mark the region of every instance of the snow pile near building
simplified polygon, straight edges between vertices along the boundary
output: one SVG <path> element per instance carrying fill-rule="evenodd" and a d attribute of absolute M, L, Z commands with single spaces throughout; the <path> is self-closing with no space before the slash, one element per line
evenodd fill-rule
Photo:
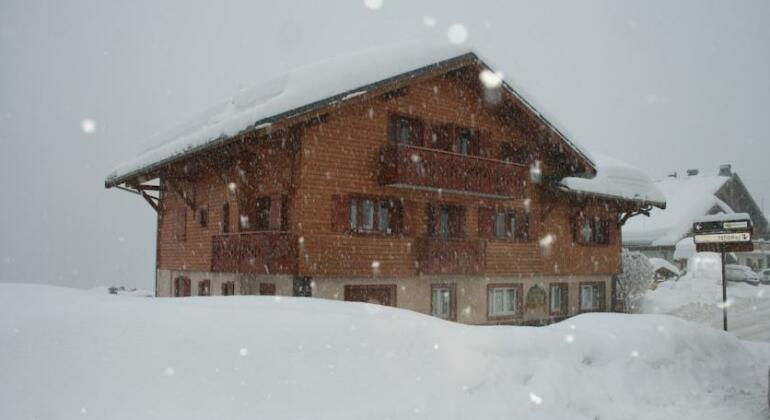
<path fill-rule="evenodd" d="M 670 262 L 661 258 L 653 257 L 648 259 L 651 264 L 653 268 L 653 271 L 657 271 L 663 268 L 667 270 L 676 275 L 680 275 L 680 271 L 678 267 Z"/>
<path fill-rule="evenodd" d="M 447 322 L 408 311 L 372 305 L 302 298 L 238 297 L 139 299 L 44 286 L 0 284 L 0 418 L 115 419 L 250 419 L 473 418 L 496 419 L 696 419 L 763 418 L 766 414 L 766 375 L 770 354 L 769 346 L 747 343 L 711 328 L 667 316 L 604 314 L 586 314 L 549 327 L 472 327 Z"/>
<path fill-rule="evenodd" d="M 562 186 L 571 191 L 600 196 L 645 202 L 661 206 L 666 204 L 666 199 L 649 176 L 643 171 L 631 165 L 616 159 L 600 154 L 592 153 L 596 161 L 597 173 L 594 178 L 567 177 L 561 180 Z"/>
<path fill-rule="evenodd" d="M 634 217 L 628 220 L 623 227 L 623 243 L 631 245 L 673 246 L 690 232 L 695 218 L 711 212 L 733 213 L 732 209 L 723 201 L 715 196 L 716 192 L 731 178 L 724 176 L 697 175 L 677 178 L 668 177 L 655 183 L 666 199 L 666 210 L 653 209 L 648 217 Z"/>
<path fill-rule="evenodd" d="M 659 284 L 656 289 L 646 292 L 642 302 L 642 312 L 649 314 L 669 314 L 688 320 L 709 325 L 717 329 L 722 329 L 722 309 L 721 258 L 718 253 L 702 252 L 694 255 L 688 261 L 687 272 L 676 281 L 671 280 Z M 734 282 L 727 282 L 728 327 L 731 333 L 743 339 L 770 341 L 770 286 L 763 285 L 757 286 Z"/>

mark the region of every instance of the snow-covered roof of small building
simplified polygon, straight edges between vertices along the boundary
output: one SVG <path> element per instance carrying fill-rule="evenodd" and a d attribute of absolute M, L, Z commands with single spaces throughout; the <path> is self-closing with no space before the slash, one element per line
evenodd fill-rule
<path fill-rule="evenodd" d="M 659 207 L 666 207 L 666 199 L 646 172 L 620 160 L 596 153 L 594 153 L 597 172 L 593 178 L 568 177 L 563 178 L 560 182 L 563 187 L 570 191 L 612 198 L 637 201 L 652 204 Z"/>
<path fill-rule="evenodd" d="M 676 275 L 680 275 L 680 270 L 675 265 L 668 261 L 664 259 L 656 257 L 648 258 L 653 267 L 653 271 L 657 271 L 662 268 L 663 268 L 675 274 Z"/>
<path fill-rule="evenodd" d="M 233 98 L 218 105 L 177 127 L 154 136 L 149 143 L 153 145 L 133 159 L 117 166 L 106 178 L 106 187 L 114 186 L 192 153 L 213 147 L 243 132 L 267 126 L 284 118 L 305 113 L 326 105 L 351 99 L 389 83 L 413 77 L 419 73 L 456 62 L 477 60 L 499 75 L 504 73 L 491 66 L 469 47 L 446 44 L 409 43 L 377 48 L 331 58 L 295 69 L 270 81 L 242 91 Z M 517 85 L 515 90 L 503 75 L 502 86 L 517 98 L 554 131 L 571 147 L 593 166 L 594 162 L 589 152 L 574 142 L 562 126 Z"/>
<path fill-rule="evenodd" d="M 715 195 L 718 191 L 731 177 L 715 175 L 695 175 L 684 177 L 668 177 L 655 183 L 666 199 L 666 210 L 653 209 L 649 217 L 641 216 L 630 218 L 625 224 L 622 231 L 623 243 L 628 245 L 673 246 L 690 232 L 695 218 L 705 215 L 716 208 L 721 213 L 735 213 L 729 206 Z"/>

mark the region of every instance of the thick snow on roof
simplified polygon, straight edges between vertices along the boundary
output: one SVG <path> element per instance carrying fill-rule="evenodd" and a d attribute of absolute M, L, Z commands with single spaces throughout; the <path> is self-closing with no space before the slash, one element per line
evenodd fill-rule
<path fill-rule="evenodd" d="M 700 216 L 695 218 L 693 222 L 719 222 L 739 220 L 751 220 L 750 214 L 743 212 L 739 213 L 722 213 L 710 215 Z"/>
<path fill-rule="evenodd" d="M 468 54 L 473 54 L 482 61 L 490 65 L 469 47 L 446 44 L 409 43 L 372 49 L 331 58 L 295 69 L 282 76 L 242 91 L 233 98 L 218 105 L 177 127 L 154 136 L 148 143 L 152 146 L 140 153 L 137 157 L 114 168 L 107 178 L 108 183 L 140 172 L 178 156 L 207 146 L 219 139 L 231 137 L 249 129 L 267 125 L 281 117 L 298 114 L 310 106 L 332 100 L 345 101 L 365 93 L 366 86 Z M 564 137 L 565 141 L 593 164 L 593 159 L 588 151 L 569 138 L 569 134 L 538 104 L 517 85 L 514 91 L 509 82 L 503 78 L 503 86 Z"/>
<path fill-rule="evenodd" d="M 682 239 L 676 243 L 673 258 L 675 261 L 682 260 L 687 260 L 696 253 L 696 246 L 693 237 L 689 236 Z"/>
<path fill-rule="evenodd" d="M 592 178 L 567 177 L 561 180 L 561 184 L 569 190 L 577 192 L 624 199 L 641 201 L 661 205 L 665 204 L 665 198 L 650 177 L 643 171 L 631 165 L 614 158 L 594 153 L 596 162 L 597 174 Z"/>
<path fill-rule="evenodd" d="M 656 271 L 662 268 L 664 268 L 673 273 L 679 276 L 680 270 L 675 265 L 668 261 L 664 259 L 655 257 L 650 257 L 652 258 L 648 258 L 653 267 L 653 270 Z"/>
<path fill-rule="evenodd" d="M 714 195 L 730 178 L 716 175 L 710 176 L 697 175 L 688 177 L 676 178 L 668 177 L 655 183 L 666 199 L 666 210 L 653 209 L 649 217 L 639 216 L 629 219 L 623 227 L 623 244 L 637 245 L 672 246 L 689 233 L 695 218 L 707 214 L 712 208 L 717 207 L 722 213 L 733 213 L 732 209 L 725 203 Z"/>

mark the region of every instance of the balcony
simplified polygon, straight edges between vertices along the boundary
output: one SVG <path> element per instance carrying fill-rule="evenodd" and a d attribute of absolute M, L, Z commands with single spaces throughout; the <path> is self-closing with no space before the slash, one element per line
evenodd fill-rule
<path fill-rule="evenodd" d="M 478 240 L 454 239 L 442 239 L 434 237 L 420 237 L 417 242 L 416 253 L 419 264 L 419 271 L 423 274 L 479 274 L 485 272 L 486 253 L 485 242 Z"/>
<path fill-rule="evenodd" d="M 381 185 L 402 186 L 424 189 L 454 191 L 484 196 L 491 196 L 505 198 L 523 198 L 526 186 L 529 179 L 529 169 L 524 165 L 480 157 L 415 146 L 401 145 L 387 145 L 381 151 L 378 172 L 378 180 Z"/>
<path fill-rule="evenodd" d="M 232 272 L 262 274 L 291 274 L 297 271 L 298 252 L 297 237 L 287 232 L 275 231 L 266 231 L 264 232 L 254 232 L 216 235 L 212 237 L 212 251 L 211 268 L 212 272 Z"/>

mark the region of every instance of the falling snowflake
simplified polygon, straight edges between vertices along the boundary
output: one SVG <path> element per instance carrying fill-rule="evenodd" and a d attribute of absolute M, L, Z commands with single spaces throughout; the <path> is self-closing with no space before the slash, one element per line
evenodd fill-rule
<path fill-rule="evenodd" d="M 247 356 L 248 354 L 248 349 L 246 348 L 242 348 L 239 350 L 239 354 L 242 356 Z"/>
<path fill-rule="evenodd" d="M 437 23 L 437 20 L 434 18 L 430 16 L 426 16 L 424 17 L 423 18 L 423 24 L 427 27 L 435 27 Z"/>
<path fill-rule="evenodd" d="M 570 334 L 569 334 L 565 336 L 565 341 L 566 343 L 570 343 L 574 342 L 575 338 L 574 335 Z"/>
<path fill-rule="evenodd" d="M 729 298 L 724 302 L 718 302 L 716 306 L 721 309 L 729 308 L 734 303 L 734 299 L 730 298 Z"/>
<path fill-rule="evenodd" d="M 535 394 L 531 392 L 530 391 L 529 396 L 530 402 L 537 405 L 541 405 L 543 401 L 542 402 L 542 398 Z"/>
<path fill-rule="evenodd" d="M 365 6 L 371 10 L 377 10 L 381 8 L 383 4 L 383 0 L 364 0 L 364 2 Z"/>
<path fill-rule="evenodd" d="M 170 377 L 175 375 L 175 369 L 172 367 L 167 367 L 164 372 L 165 376 L 166 376 Z"/>
<path fill-rule="evenodd" d="M 90 119 L 83 119 L 81 122 L 81 130 L 86 134 L 92 134 L 95 132 L 96 128 L 96 123 L 94 120 Z"/>
<path fill-rule="evenodd" d="M 635 350 L 634 350 L 630 352 L 630 356 L 635 358 L 639 356 L 639 352 Z"/>
<path fill-rule="evenodd" d="M 484 85 L 488 89 L 497 89 L 502 85 L 503 79 L 502 73 L 498 72 L 494 72 L 488 69 L 483 69 L 479 74 L 479 79 Z"/>
<path fill-rule="evenodd" d="M 447 32 L 447 36 L 450 42 L 457 44 L 461 44 L 465 42 L 468 34 L 465 25 L 459 24 L 454 24 L 450 26 Z"/>

